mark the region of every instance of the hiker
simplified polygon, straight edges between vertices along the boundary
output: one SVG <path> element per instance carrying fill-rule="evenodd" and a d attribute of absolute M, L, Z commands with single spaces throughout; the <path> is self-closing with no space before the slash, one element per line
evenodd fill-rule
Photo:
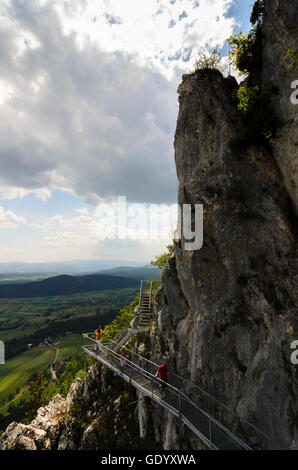
<path fill-rule="evenodd" d="M 126 363 L 127 351 L 125 346 L 123 346 L 120 351 L 120 364 L 122 368 L 125 364 Z"/>
<path fill-rule="evenodd" d="M 96 338 L 99 342 L 100 341 L 103 333 L 102 327 L 100 325 L 96 331 L 95 332 Z"/>
<path fill-rule="evenodd" d="M 96 346 L 96 352 L 100 352 L 101 351 L 101 347 L 100 342 L 103 332 L 102 328 L 100 325 L 95 331 Z"/>
<path fill-rule="evenodd" d="M 160 376 L 161 384 L 160 384 L 163 390 L 164 390 L 165 386 L 168 382 L 168 373 L 166 360 L 164 360 L 162 364 L 159 367 L 155 375 L 155 377 L 157 377 L 159 373 Z"/>

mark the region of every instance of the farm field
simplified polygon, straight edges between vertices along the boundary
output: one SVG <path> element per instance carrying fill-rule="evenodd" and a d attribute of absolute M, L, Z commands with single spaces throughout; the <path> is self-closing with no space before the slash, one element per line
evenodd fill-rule
<path fill-rule="evenodd" d="M 3 342 L 22 336 L 27 336 L 39 330 L 47 327 L 54 322 L 63 322 L 77 318 L 85 318 L 93 316 L 98 316 L 112 310 L 116 311 L 133 299 L 137 291 L 137 288 L 126 288 L 119 289 L 59 296 L 53 297 L 43 297 L 19 299 L 0 299 L 0 338 Z"/>
<path fill-rule="evenodd" d="M 135 298 L 138 288 L 125 288 L 58 296 L 17 299 L 0 299 L 0 340 L 4 341 L 6 362 L 0 365 L 0 419 L 4 420 L 9 418 L 11 410 L 20 405 L 28 396 L 27 385 L 31 377 L 39 372 L 48 372 L 57 352 L 43 342 L 46 338 L 59 349 L 58 361 L 71 359 L 72 356 L 81 351 L 82 338 L 81 333 L 95 330 L 99 324 L 104 325 L 111 322 L 123 307 L 129 303 Z M 33 344 L 32 348 L 28 349 L 28 344 Z"/>
<path fill-rule="evenodd" d="M 0 299 L 0 340 L 4 341 L 6 353 L 6 363 L 0 366 L 0 415 L 4 414 L 11 399 L 15 402 L 21 398 L 24 387 L 32 374 L 46 369 L 55 358 L 55 350 L 43 344 L 44 338 L 59 338 L 55 341 L 61 341 L 58 360 L 63 360 L 70 357 L 74 352 L 80 350 L 81 340 L 81 333 L 85 331 L 93 331 L 100 321 L 103 326 L 114 318 L 122 307 L 131 301 L 136 295 L 136 288 L 128 288 L 114 290 L 76 294 L 64 296 L 24 299 Z M 28 343 L 34 344 L 32 348 L 28 350 Z M 59 340 L 60 335 L 63 339 Z"/>
<path fill-rule="evenodd" d="M 0 415 L 5 415 L 9 406 L 18 402 L 26 391 L 26 386 L 30 377 L 34 374 L 47 370 L 55 358 L 56 351 L 49 346 L 44 345 L 42 346 L 33 348 L 10 359 L 4 365 L 0 365 Z M 81 350 L 81 335 L 77 334 L 73 334 L 59 340 L 56 346 L 59 351 L 57 361 L 66 360 Z"/>

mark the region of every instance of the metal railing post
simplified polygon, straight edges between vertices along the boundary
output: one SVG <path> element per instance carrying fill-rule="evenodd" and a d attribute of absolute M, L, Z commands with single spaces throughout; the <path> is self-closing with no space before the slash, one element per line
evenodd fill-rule
<path fill-rule="evenodd" d="M 140 312 L 141 307 L 142 293 L 143 281 L 142 279 L 140 287 L 140 291 L 139 306 L 139 314 Z"/>
<path fill-rule="evenodd" d="M 86 354 L 84 351 L 84 358 L 83 371 L 84 383 L 85 381 L 86 367 Z"/>
<path fill-rule="evenodd" d="M 179 389 L 179 418 L 181 421 L 181 393 Z"/>
<path fill-rule="evenodd" d="M 151 312 L 151 303 L 152 289 L 152 280 L 150 283 L 150 287 L 149 302 L 149 308 Z"/>

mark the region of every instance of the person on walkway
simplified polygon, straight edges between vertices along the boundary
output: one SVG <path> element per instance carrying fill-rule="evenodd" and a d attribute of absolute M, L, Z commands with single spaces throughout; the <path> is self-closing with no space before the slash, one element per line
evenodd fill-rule
<path fill-rule="evenodd" d="M 125 346 L 122 346 L 121 350 L 120 351 L 120 364 L 122 368 L 125 364 L 126 363 L 127 351 Z"/>
<path fill-rule="evenodd" d="M 100 341 L 102 337 L 103 331 L 101 326 L 99 326 L 95 331 L 96 346 L 96 352 L 100 352 L 102 348 L 101 349 Z"/>
<path fill-rule="evenodd" d="M 96 331 L 95 329 L 95 331 L 96 338 L 99 342 L 102 336 L 103 332 L 103 331 L 101 326 L 100 325 L 97 329 Z"/>
<path fill-rule="evenodd" d="M 164 360 L 162 364 L 159 367 L 155 375 L 155 377 L 158 377 L 158 373 L 160 376 L 161 384 L 160 384 L 164 392 L 166 384 L 168 383 L 168 372 L 166 360 Z"/>

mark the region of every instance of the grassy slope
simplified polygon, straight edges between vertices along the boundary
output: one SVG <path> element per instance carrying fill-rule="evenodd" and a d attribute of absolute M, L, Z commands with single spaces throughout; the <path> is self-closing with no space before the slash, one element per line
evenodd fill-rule
<path fill-rule="evenodd" d="M 54 349 L 46 346 L 34 348 L 10 359 L 4 365 L 0 365 L 0 400 L 6 401 L 11 394 L 15 395 L 9 403 L 6 402 L 4 406 L 0 404 L 0 414 L 5 414 L 9 405 L 18 401 L 25 390 L 26 385 L 30 376 L 35 373 L 42 371 L 48 368 L 54 359 L 56 353 Z M 77 334 L 75 335 L 70 335 L 62 339 L 59 345 L 55 346 L 59 349 L 59 352 L 57 360 L 64 360 L 81 351 L 81 336 Z M 16 391 L 20 389 L 18 393 Z"/>
<path fill-rule="evenodd" d="M 0 339 L 5 341 L 20 335 L 28 335 L 47 326 L 50 321 L 58 321 L 64 322 L 66 314 L 76 318 L 83 318 L 100 314 L 113 308 L 118 310 L 128 303 L 136 294 L 136 288 L 127 288 L 77 294 L 65 296 L 25 299 L 0 299 Z M 17 404 L 22 397 L 27 383 L 30 376 L 49 367 L 55 356 L 55 350 L 44 346 L 35 348 L 17 355 L 8 360 L 5 365 L 0 365 L 0 414 L 5 414 L 10 403 Z M 59 351 L 58 360 L 62 360 L 71 357 L 76 351 L 80 351 L 81 340 L 80 335 L 74 334 L 64 338 L 58 347 Z M 10 402 L 3 405 L 11 394 L 14 395 Z M 12 328 L 8 328 L 11 323 Z"/>

